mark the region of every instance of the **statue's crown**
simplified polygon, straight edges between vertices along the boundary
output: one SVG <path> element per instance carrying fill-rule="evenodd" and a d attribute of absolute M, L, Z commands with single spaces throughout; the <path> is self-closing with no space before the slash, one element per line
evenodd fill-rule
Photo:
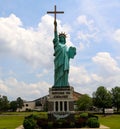
<path fill-rule="evenodd" d="M 64 33 L 62 32 L 58 34 L 60 35 L 58 36 L 64 36 L 66 38 L 67 37 L 65 33 L 64 31 Z"/>

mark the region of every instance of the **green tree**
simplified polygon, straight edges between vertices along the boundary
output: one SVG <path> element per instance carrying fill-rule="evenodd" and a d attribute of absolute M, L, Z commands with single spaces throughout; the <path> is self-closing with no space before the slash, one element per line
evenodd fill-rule
<path fill-rule="evenodd" d="M 120 87 L 115 86 L 117 87 L 113 88 L 112 88 L 111 92 L 112 96 L 112 100 L 113 106 L 115 106 L 117 109 L 117 113 L 119 111 L 120 107 Z"/>
<path fill-rule="evenodd" d="M 103 86 L 101 86 L 97 88 L 96 92 L 93 93 L 93 102 L 94 106 L 99 107 L 97 108 L 102 108 L 103 110 L 103 114 L 105 109 L 106 108 L 110 108 L 112 105 L 111 93 Z"/>
<path fill-rule="evenodd" d="M 92 98 L 90 97 L 86 94 L 82 96 L 78 99 L 77 104 L 78 110 L 85 110 L 83 111 L 89 110 L 92 105 Z"/>
<path fill-rule="evenodd" d="M 2 109 L 2 97 L 0 95 L 0 112 Z"/>
<path fill-rule="evenodd" d="M 0 111 L 7 111 L 8 110 L 10 105 L 9 106 L 9 102 L 7 96 L 3 96 L 1 97 L 0 98 Z"/>
<path fill-rule="evenodd" d="M 17 102 L 17 106 L 20 110 L 22 108 L 23 104 L 24 104 L 22 99 L 20 98 L 22 97 L 18 97 L 16 101 Z"/>
<path fill-rule="evenodd" d="M 17 110 L 17 101 L 11 101 L 10 104 L 10 108 L 13 112 Z"/>

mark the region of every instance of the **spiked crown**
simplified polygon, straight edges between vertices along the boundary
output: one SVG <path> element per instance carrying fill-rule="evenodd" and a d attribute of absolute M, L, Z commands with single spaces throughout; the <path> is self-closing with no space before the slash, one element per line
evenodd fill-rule
<path fill-rule="evenodd" d="M 59 37 L 62 36 L 64 36 L 66 38 L 67 37 L 64 31 L 64 34 L 62 31 L 60 34 L 59 32 Z"/>

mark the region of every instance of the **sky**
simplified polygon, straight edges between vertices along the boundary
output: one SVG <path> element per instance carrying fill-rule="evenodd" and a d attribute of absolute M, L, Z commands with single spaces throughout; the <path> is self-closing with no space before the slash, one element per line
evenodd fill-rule
<path fill-rule="evenodd" d="M 72 46 L 76 47 L 77 51 L 75 58 L 70 60 L 70 65 L 69 80 L 70 86 L 73 86 L 75 91 L 92 96 L 92 93 L 96 91 L 99 86 L 103 86 L 110 90 L 116 86 L 120 86 L 120 19 L 120 0 L 0 0 L 0 95 L 4 95 L 8 97 L 9 100 L 16 100 L 17 97 L 20 97 L 25 100 L 31 101 L 39 98 L 48 94 L 49 92 L 49 88 L 53 86 L 54 80 L 54 55 L 53 57 L 54 50 L 53 46 L 54 30 L 54 15 L 50 14 L 48 16 L 47 11 L 54 11 L 54 5 L 56 5 L 58 11 L 64 11 L 64 14 L 57 15 L 57 22 L 58 32 L 65 32 L 67 35 L 67 41 L 66 45 L 69 47 Z"/>

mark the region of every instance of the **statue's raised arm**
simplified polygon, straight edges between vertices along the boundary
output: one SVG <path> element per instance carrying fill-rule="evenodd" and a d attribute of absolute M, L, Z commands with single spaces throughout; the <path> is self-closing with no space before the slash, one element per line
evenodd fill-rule
<path fill-rule="evenodd" d="M 54 14 L 54 37 L 53 42 L 55 45 L 58 41 L 57 28 L 56 14 L 61 14 L 65 12 L 61 11 L 57 11 L 56 8 L 56 4 L 54 7 L 54 11 L 49 11 L 46 13 L 50 14 Z"/>
<path fill-rule="evenodd" d="M 54 45 L 57 45 L 58 43 L 58 38 L 57 25 L 57 21 L 55 19 L 54 24 L 54 37 L 53 41 Z"/>

